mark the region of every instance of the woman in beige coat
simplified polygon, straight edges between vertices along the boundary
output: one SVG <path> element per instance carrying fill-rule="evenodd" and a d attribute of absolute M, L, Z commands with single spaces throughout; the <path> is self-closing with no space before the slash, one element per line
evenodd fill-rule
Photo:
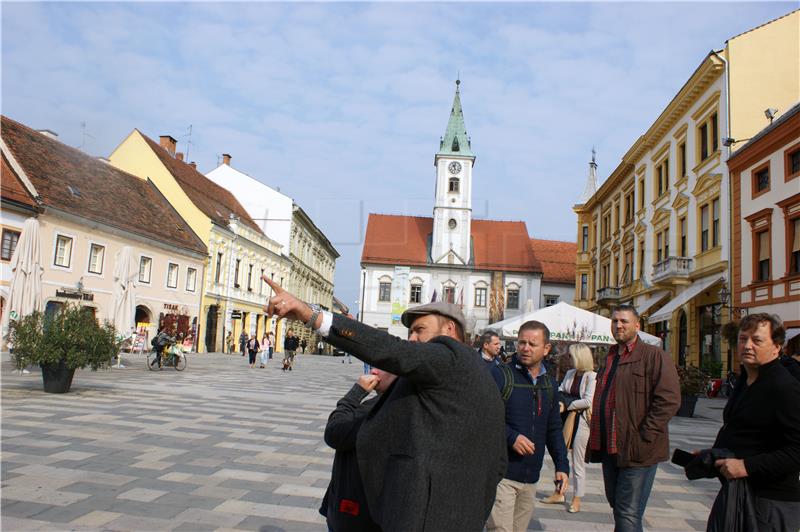
<path fill-rule="evenodd" d="M 569 349 L 573 369 L 568 370 L 558 390 L 563 394 L 577 398 L 569 403 L 567 411 L 576 411 L 576 421 L 577 425 L 572 442 L 570 456 L 571 456 L 573 480 L 573 499 L 568 509 L 570 513 L 580 512 L 581 498 L 585 495 L 586 473 L 585 452 L 589 438 L 593 396 L 595 391 L 596 377 L 591 349 L 585 344 L 570 344 Z M 541 501 L 548 504 L 563 503 L 565 499 L 563 495 L 557 493 Z"/>

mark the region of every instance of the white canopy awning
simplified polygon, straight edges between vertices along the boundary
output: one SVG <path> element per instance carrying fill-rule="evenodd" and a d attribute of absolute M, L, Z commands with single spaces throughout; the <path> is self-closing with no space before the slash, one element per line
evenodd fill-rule
<path fill-rule="evenodd" d="M 666 305 L 656 312 L 648 319 L 648 323 L 655 323 L 668 320 L 674 311 L 688 302 L 702 292 L 708 289 L 712 286 L 726 279 L 722 274 L 709 277 L 696 281 L 685 290 L 669 301 Z"/>
<path fill-rule="evenodd" d="M 615 344 L 611 331 L 611 320 L 605 317 L 571 305 L 564 302 L 560 302 L 555 305 L 543 308 L 533 312 L 522 314 L 502 321 L 487 325 L 484 330 L 494 330 L 503 338 L 515 338 L 518 334 L 520 326 L 527 321 L 536 320 L 545 324 L 550 331 L 550 340 L 569 342 L 581 342 L 593 344 Z M 661 346 L 661 339 L 640 330 L 639 335 L 642 340 L 648 344 Z"/>
<path fill-rule="evenodd" d="M 649 310 L 658 302 L 668 293 L 666 290 L 659 290 L 645 297 L 636 307 L 637 312 L 641 315 L 645 314 Z"/>

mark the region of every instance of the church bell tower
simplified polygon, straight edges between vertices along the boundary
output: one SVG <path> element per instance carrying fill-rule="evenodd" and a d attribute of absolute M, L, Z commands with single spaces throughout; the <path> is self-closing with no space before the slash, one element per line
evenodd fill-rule
<path fill-rule="evenodd" d="M 460 80 L 457 79 L 455 96 L 445 134 L 440 141 L 440 150 L 435 154 L 436 182 L 435 202 L 433 212 L 433 231 L 431 251 L 431 258 L 434 263 L 447 264 L 468 265 L 471 261 L 472 173 L 475 157 L 471 150 L 471 143 L 466 131 L 460 98 Z"/>

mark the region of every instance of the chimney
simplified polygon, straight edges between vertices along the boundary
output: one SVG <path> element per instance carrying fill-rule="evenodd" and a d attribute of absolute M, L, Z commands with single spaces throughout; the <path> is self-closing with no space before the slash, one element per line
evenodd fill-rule
<path fill-rule="evenodd" d="M 196 169 L 197 165 L 196 166 L 196 162 L 193 161 L 188 164 L 194 169 Z"/>
<path fill-rule="evenodd" d="M 184 154 L 181 152 L 176 152 L 175 156 L 177 160 L 182 161 L 184 160 Z"/>
<path fill-rule="evenodd" d="M 230 166 L 231 156 L 230 154 L 224 153 L 222 155 L 222 162 L 225 166 L 226 165 Z"/>
<path fill-rule="evenodd" d="M 59 140 L 58 138 L 58 134 L 55 132 L 51 130 L 47 129 L 42 129 L 37 131 L 39 132 L 39 133 L 48 138 L 54 140 Z"/>
<path fill-rule="evenodd" d="M 166 150 L 170 155 L 175 156 L 177 140 L 169 135 L 162 135 L 159 137 L 160 141 L 160 146 Z"/>

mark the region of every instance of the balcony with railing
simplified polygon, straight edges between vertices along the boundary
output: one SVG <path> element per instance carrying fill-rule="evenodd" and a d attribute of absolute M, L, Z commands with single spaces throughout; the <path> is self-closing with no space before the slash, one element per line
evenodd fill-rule
<path fill-rule="evenodd" d="M 653 282 L 660 283 L 674 281 L 688 281 L 690 273 L 692 269 L 693 259 L 685 257 L 670 257 L 657 263 L 653 267 Z"/>
<path fill-rule="evenodd" d="M 613 303 L 617 303 L 620 298 L 620 288 L 616 287 L 605 287 L 597 290 L 597 303 L 603 305 Z"/>

